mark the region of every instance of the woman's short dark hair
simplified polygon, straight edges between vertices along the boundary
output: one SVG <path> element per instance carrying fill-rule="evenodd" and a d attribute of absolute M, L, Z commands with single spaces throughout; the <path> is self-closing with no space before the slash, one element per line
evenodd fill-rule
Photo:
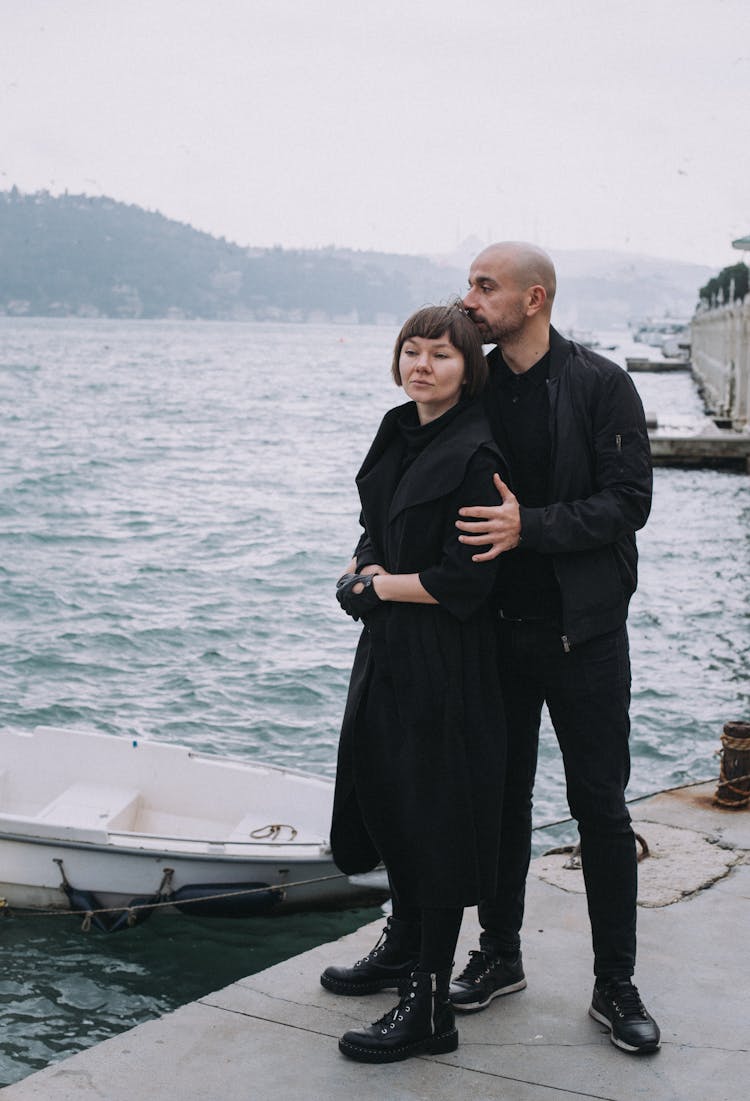
<path fill-rule="evenodd" d="M 446 306 L 428 306 L 419 310 L 406 320 L 396 340 L 392 364 L 392 372 L 394 380 L 398 386 L 402 385 L 399 367 L 400 354 L 405 343 L 415 337 L 437 339 L 447 334 L 450 343 L 463 354 L 465 367 L 465 389 L 468 397 L 472 397 L 481 392 L 488 378 L 488 368 L 482 349 L 481 339 L 474 323 L 457 302 Z"/>

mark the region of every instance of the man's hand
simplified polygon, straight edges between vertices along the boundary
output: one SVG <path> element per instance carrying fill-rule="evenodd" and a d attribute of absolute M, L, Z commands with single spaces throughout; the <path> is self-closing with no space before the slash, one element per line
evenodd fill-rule
<path fill-rule="evenodd" d="M 470 506 L 459 509 L 459 515 L 463 517 L 474 517 L 473 522 L 457 520 L 456 525 L 461 531 L 472 533 L 459 536 L 459 541 L 470 545 L 479 546 L 491 544 L 491 549 L 483 553 L 472 555 L 472 561 L 479 562 L 492 560 L 502 553 L 518 546 L 521 538 L 521 525 L 519 504 L 517 499 L 496 472 L 492 478 L 501 498 L 501 504 L 496 506 Z"/>

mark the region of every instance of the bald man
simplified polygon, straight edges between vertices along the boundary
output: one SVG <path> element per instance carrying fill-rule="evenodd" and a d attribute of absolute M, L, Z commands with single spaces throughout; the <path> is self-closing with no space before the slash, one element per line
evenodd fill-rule
<path fill-rule="evenodd" d="M 650 451 L 642 404 L 627 372 L 586 348 L 563 338 L 549 323 L 556 285 L 554 264 L 543 250 L 522 242 L 503 242 L 486 248 L 472 263 L 464 305 L 485 342 L 497 345 L 489 354 L 490 377 L 484 401 L 496 441 L 509 462 L 513 492 L 496 476 L 498 506 L 477 508 L 467 501 L 458 524 L 463 542 L 492 549 L 474 556 L 478 563 L 500 556 L 496 595 L 500 664 L 509 740 L 508 774 L 503 800 L 497 895 L 480 903 L 481 943 L 450 989 L 454 1008 L 468 1012 L 484 1009 L 494 998 L 526 987 L 519 943 L 531 842 L 532 800 L 542 705 L 547 704 L 564 760 L 569 808 L 578 825 L 594 952 L 595 985 L 589 1014 L 609 1027 L 612 1043 L 629 1052 L 650 1052 L 659 1048 L 660 1034 L 632 982 L 635 964 L 637 871 L 635 841 L 624 796 L 630 769 L 629 738 L 630 670 L 626 621 L 629 601 L 638 581 L 635 532 L 645 524 L 650 509 L 652 485 Z"/>

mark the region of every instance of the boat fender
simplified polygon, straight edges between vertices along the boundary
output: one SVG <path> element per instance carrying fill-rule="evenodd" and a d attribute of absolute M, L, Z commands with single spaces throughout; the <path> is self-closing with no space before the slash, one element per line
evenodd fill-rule
<path fill-rule="evenodd" d="M 84 912 L 82 924 L 82 930 L 87 933 L 92 927 L 103 932 L 109 932 L 108 914 L 95 912 L 102 909 L 100 901 L 93 892 L 78 889 L 65 882 L 63 888 L 73 911 Z"/>
<path fill-rule="evenodd" d="M 222 883 L 192 884 L 181 887 L 169 897 L 169 901 L 182 912 L 195 916 L 238 918 L 270 913 L 283 901 L 285 894 L 284 889 L 260 882 L 249 882 L 245 883 Z"/>
<path fill-rule="evenodd" d="M 136 897 L 130 900 L 127 908 L 114 912 L 111 916 L 108 932 L 116 932 L 131 928 L 144 922 L 153 914 L 155 905 L 159 903 L 160 899 L 158 895 Z"/>

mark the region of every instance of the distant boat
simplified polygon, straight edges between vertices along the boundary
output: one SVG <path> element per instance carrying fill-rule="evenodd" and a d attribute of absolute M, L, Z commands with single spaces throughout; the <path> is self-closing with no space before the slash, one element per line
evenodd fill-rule
<path fill-rule="evenodd" d="M 40 726 L 33 731 L 0 731 L 0 895 L 12 909 L 74 910 L 105 931 L 139 922 L 162 906 L 205 916 L 250 916 L 254 914 L 359 904 L 388 896 L 384 875 L 343 876 L 333 863 L 327 837 L 331 816 L 333 780 L 291 769 L 195 752 L 183 746 Z"/>
<path fill-rule="evenodd" d="M 566 338 L 585 347 L 595 350 L 615 350 L 617 344 L 602 344 L 593 332 L 588 330 L 572 328 L 562 333 Z"/>
<path fill-rule="evenodd" d="M 689 331 L 689 320 L 681 318 L 669 317 L 650 318 L 633 325 L 633 340 L 638 343 L 644 343 L 650 346 L 661 348 L 666 339 L 685 334 Z"/>

